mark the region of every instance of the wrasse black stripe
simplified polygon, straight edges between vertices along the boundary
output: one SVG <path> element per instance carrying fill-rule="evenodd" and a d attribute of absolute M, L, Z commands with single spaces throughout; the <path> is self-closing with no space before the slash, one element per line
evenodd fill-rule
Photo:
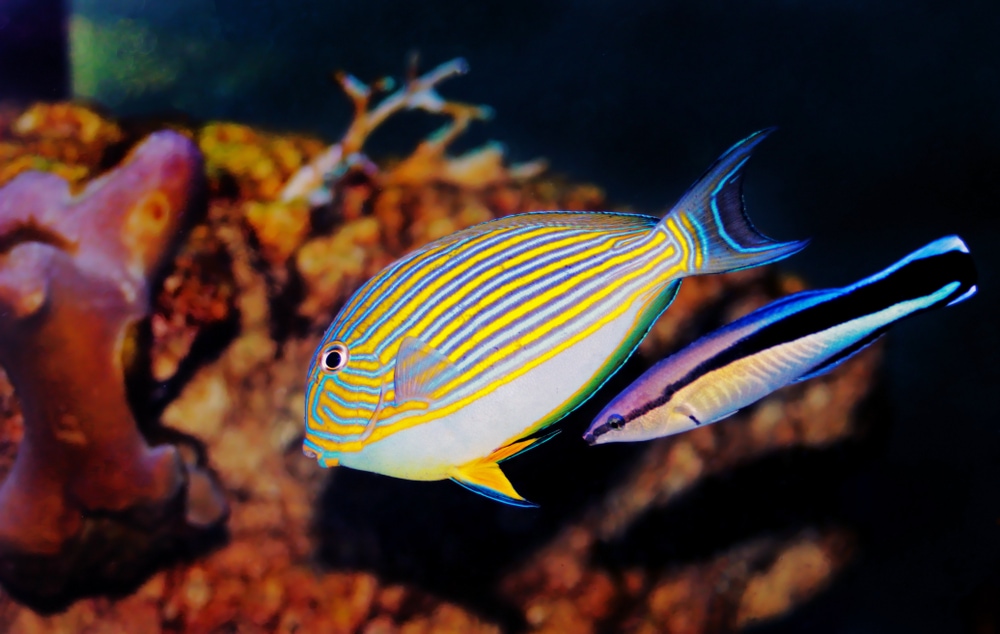
<path fill-rule="evenodd" d="M 678 380 L 667 386 L 659 397 L 624 415 L 625 421 L 631 421 L 667 403 L 676 392 L 708 373 L 760 352 L 883 310 L 900 303 L 929 296 L 950 284 L 958 282 L 959 287 L 944 299 L 914 311 L 913 315 L 947 304 L 968 292 L 976 284 L 977 274 L 972 257 L 964 251 L 952 250 L 914 260 L 887 274 L 880 273 L 860 283 L 838 290 L 818 291 L 831 297 L 815 305 L 780 316 L 697 366 Z M 808 374 L 837 363 L 871 342 L 892 325 L 888 324 L 871 333 L 862 340 L 830 357 L 804 374 Z M 780 313 L 786 306 L 778 306 L 770 310 Z"/>

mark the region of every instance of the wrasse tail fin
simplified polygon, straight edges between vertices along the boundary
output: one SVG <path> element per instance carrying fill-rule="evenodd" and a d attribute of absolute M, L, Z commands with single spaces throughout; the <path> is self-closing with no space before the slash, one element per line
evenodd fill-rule
<path fill-rule="evenodd" d="M 657 228 L 668 231 L 680 231 L 691 237 L 685 241 L 694 251 L 689 258 L 698 274 L 716 273 L 753 267 L 783 259 L 801 250 L 809 241 L 776 242 L 759 233 L 748 218 L 744 208 L 742 187 L 743 169 L 753 150 L 774 128 L 759 131 L 736 144 L 720 157 L 709 169 L 682 197 Z"/>
<path fill-rule="evenodd" d="M 405 337 L 401 343 L 397 356 L 394 377 L 395 404 L 413 400 L 429 403 L 435 390 L 455 377 L 457 373 L 455 366 L 443 355 L 433 348 L 414 337 Z"/>
<path fill-rule="evenodd" d="M 544 436 L 517 441 L 496 450 L 488 456 L 455 468 L 451 475 L 451 479 L 462 486 L 474 492 L 496 501 L 518 507 L 533 508 L 539 506 L 527 500 L 518 494 L 500 468 L 498 463 L 513 457 L 541 444 L 555 436 L 558 430 Z"/>

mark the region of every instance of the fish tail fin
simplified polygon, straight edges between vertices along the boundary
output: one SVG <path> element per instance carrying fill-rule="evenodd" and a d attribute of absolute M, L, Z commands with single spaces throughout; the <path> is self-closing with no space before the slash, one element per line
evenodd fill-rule
<path fill-rule="evenodd" d="M 484 458 L 480 458 L 455 468 L 451 474 L 451 479 L 460 485 L 474 492 L 496 501 L 514 506 L 532 508 L 538 505 L 525 499 L 518 493 L 499 467 L 499 463 L 539 445 L 552 438 L 558 431 L 543 436 L 522 440 L 503 446 Z"/>
<path fill-rule="evenodd" d="M 889 284 L 896 290 L 900 300 L 913 300 L 923 296 L 928 303 L 926 309 L 941 305 L 950 306 L 961 302 L 977 294 L 977 270 L 973 259 L 965 242 L 957 235 L 950 235 L 938 239 L 911 253 L 887 268 L 844 289 L 853 290 L 878 283 Z M 949 289 L 947 293 L 942 292 L 945 288 Z"/>
<path fill-rule="evenodd" d="M 707 274 L 738 270 L 773 262 L 789 256 L 803 249 L 809 241 L 776 242 L 759 233 L 748 218 L 744 208 L 742 187 L 743 169 L 753 150 L 773 129 L 764 129 L 737 143 L 721 156 L 709 169 L 683 196 L 657 226 L 657 230 L 665 232 L 674 244 L 679 244 L 690 274 Z"/>

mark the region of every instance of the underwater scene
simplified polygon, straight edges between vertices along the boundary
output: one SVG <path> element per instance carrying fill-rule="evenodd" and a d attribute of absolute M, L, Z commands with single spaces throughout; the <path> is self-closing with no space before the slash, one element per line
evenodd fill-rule
<path fill-rule="evenodd" d="M 1000 384 L 996 270 L 1000 261 L 1000 4 L 983 1 L 539 1 L 0 0 L 0 633 L 676 633 L 1000 633 L 1000 428 L 993 396 Z"/>

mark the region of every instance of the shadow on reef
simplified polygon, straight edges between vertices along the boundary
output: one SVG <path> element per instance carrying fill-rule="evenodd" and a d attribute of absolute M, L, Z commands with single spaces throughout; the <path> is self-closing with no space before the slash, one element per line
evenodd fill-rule
<path fill-rule="evenodd" d="M 196 530 L 170 523 L 157 525 L 155 529 L 136 523 L 134 516 L 127 518 L 128 524 L 111 512 L 91 516 L 84 546 L 75 544 L 62 553 L 60 569 L 54 570 L 48 561 L 26 557 L 12 561 L 19 575 L 44 579 L 46 575 L 58 577 L 58 587 L 51 592 L 37 583 L 30 585 L 7 584 L 3 590 L 17 601 L 26 605 L 39 614 L 50 615 L 61 612 L 81 599 L 91 597 L 126 598 L 153 575 L 167 567 L 196 561 L 228 542 L 228 533 L 224 524 Z M 178 498 L 175 513 L 183 511 L 184 501 Z M 139 542 L 144 547 L 128 548 Z"/>
<path fill-rule="evenodd" d="M 633 566 L 656 567 L 697 562 L 735 546 L 758 534 L 792 533 L 806 525 L 820 527 L 842 522 L 844 513 L 843 489 L 845 476 L 857 475 L 860 458 L 856 444 L 848 442 L 825 449 L 795 448 L 702 480 L 698 485 L 666 506 L 652 509 L 634 522 L 623 535 L 606 543 L 598 543 L 595 560 L 612 569 Z"/>
<path fill-rule="evenodd" d="M 370 570 L 385 580 L 415 584 L 477 610 L 514 631 L 525 629 L 524 616 L 496 591 L 507 573 L 529 560 L 567 526 L 577 522 L 613 491 L 650 445 L 646 443 L 622 443 L 590 448 L 579 436 L 609 396 L 621 389 L 642 372 L 643 362 L 634 358 L 591 400 L 560 424 L 562 433 L 546 444 L 503 465 L 516 489 L 541 508 L 523 509 L 505 506 L 470 493 L 451 482 L 411 482 L 348 469 L 334 470 L 320 499 L 315 525 L 319 561 L 331 568 Z M 594 564 L 619 573 L 629 568 L 656 571 L 707 560 L 758 536 L 786 536 L 806 528 L 855 524 L 858 512 L 846 495 L 885 446 L 886 430 L 874 425 L 866 436 L 819 448 L 796 447 L 778 451 L 723 472 L 702 478 L 687 492 L 638 516 L 619 536 L 593 544 Z M 868 421 L 884 417 L 886 402 L 884 390 L 875 390 L 859 407 L 858 415 Z"/>

